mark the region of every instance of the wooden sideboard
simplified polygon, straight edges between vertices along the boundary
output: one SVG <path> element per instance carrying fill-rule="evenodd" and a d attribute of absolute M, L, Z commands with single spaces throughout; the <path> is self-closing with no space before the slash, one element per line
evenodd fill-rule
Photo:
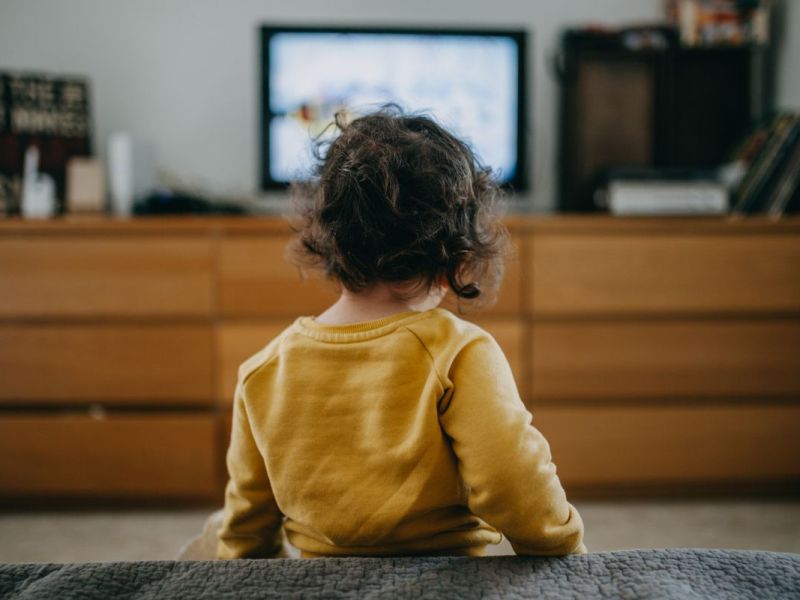
<path fill-rule="evenodd" d="M 498 304 L 485 312 L 467 315 L 491 332 L 504 349 L 536 424 L 550 440 L 560 475 L 571 496 L 797 491 L 800 486 L 800 220 L 634 219 L 555 217 L 514 217 L 508 220 L 516 248 Z M 301 314 L 316 314 L 336 297 L 331 285 L 316 279 L 303 280 L 282 257 L 290 232 L 278 218 L 152 218 L 127 220 L 0 221 L 0 498 L 4 503 L 74 499 L 168 502 L 221 501 L 231 398 L 238 365 Z"/>

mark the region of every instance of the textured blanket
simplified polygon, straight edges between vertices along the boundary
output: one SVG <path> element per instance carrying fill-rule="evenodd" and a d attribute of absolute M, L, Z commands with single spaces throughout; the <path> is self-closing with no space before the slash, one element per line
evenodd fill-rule
<path fill-rule="evenodd" d="M 0 599 L 59 598 L 135 599 L 156 598 L 194 599 L 209 598 L 509 598 L 645 598 L 690 600 L 716 598 L 800 598 L 800 555 L 750 551 L 692 550 L 653 550 L 603 553 L 557 558 L 498 557 L 476 558 L 454 557 L 420 558 L 348 558 L 263 560 L 65 564 L 0 564 Z"/>

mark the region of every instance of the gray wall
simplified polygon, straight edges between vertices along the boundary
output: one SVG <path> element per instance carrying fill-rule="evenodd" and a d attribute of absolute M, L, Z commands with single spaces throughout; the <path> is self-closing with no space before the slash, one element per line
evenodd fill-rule
<path fill-rule="evenodd" d="M 780 42 L 777 49 L 776 98 L 776 104 L 780 107 L 800 110 L 800 0 L 784 0 L 777 15 L 777 21 L 775 25 L 775 32 Z"/>
<path fill-rule="evenodd" d="M 102 156 L 110 131 L 127 130 L 154 143 L 161 168 L 185 182 L 225 194 L 252 194 L 258 185 L 257 106 L 258 93 L 257 26 L 263 23 L 426 24 L 523 27 L 533 32 L 531 113 L 534 189 L 525 199 L 538 209 L 552 208 L 556 192 L 557 90 L 547 62 L 557 44 L 558 32 L 565 26 L 595 21 L 616 24 L 658 20 L 663 16 L 663 0 L 335 0 L 134 0 L 0 0 L 0 68 L 40 70 L 88 75 L 92 80 L 96 127 L 95 142 Z M 800 52 L 796 35 L 790 41 L 793 57 L 783 59 L 778 98 L 782 104 L 799 105 L 800 94 L 796 60 Z M 797 24 L 798 6 L 791 6 L 791 19 Z"/>

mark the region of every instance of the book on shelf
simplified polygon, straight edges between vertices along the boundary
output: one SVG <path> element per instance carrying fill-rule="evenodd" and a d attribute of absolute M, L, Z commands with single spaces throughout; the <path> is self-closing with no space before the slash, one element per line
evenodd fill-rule
<path fill-rule="evenodd" d="M 800 151 L 800 114 L 780 113 L 767 128 L 757 128 L 742 145 L 746 147 L 753 143 L 754 137 L 761 137 L 766 130 L 766 137 L 757 153 L 748 160 L 737 157 L 743 167 L 744 175 L 736 187 L 733 196 L 732 213 L 740 215 L 745 215 L 766 213 L 774 217 L 792 211 L 793 207 L 792 199 L 800 183 L 800 160 L 797 156 Z"/>
<path fill-rule="evenodd" d="M 679 30 L 681 43 L 687 46 L 727 46 L 760 45 L 769 44 L 772 0 L 667 0 L 667 13 L 668 21 Z"/>
<path fill-rule="evenodd" d="M 784 214 L 793 213 L 798 212 L 800 200 L 800 141 L 795 142 L 793 150 L 782 175 L 776 184 L 773 192 L 765 206 L 765 212 L 772 217 L 779 217 Z"/>

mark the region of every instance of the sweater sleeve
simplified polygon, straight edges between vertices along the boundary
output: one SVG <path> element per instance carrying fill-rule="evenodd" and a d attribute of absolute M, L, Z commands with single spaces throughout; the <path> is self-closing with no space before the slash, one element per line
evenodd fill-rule
<path fill-rule="evenodd" d="M 471 511 L 504 534 L 518 555 L 558 555 L 587 552 L 583 543 L 583 524 L 577 511 L 568 503 L 552 462 L 548 443 L 541 433 L 531 425 L 532 417 L 521 401 L 509 366 L 502 351 L 493 339 L 487 337 L 475 340 L 461 350 L 452 365 L 449 376 L 453 386 L 451 395 L 440 408 L 440 420 L 457 457 L 461 476 L 468 490 L 468 504 Z"/>
<path fill-rule="evenodd" d="M 229 479 L 225 493 L 224 521 L 218 535 L 217 557 L 221 559 L 246 558 L 268 558 L 283 555 L 281 530 L 283 518 L 274 497 L 264 462 L 253 437 L 240 385 L 237 389 L 234 403 L 230 446 L 227 453 L 227 464 Z"/>

